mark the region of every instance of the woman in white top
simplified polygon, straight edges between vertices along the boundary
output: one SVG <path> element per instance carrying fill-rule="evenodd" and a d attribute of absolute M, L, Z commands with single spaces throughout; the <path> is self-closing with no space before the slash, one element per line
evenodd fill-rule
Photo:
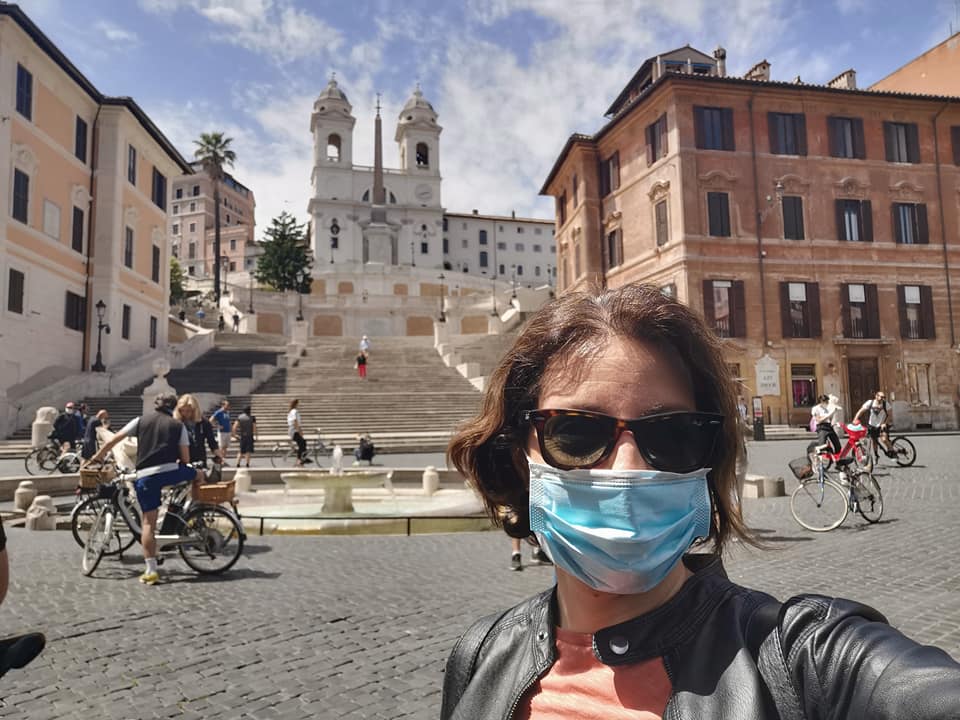
<path fill-rule="evenodd" d="M 838 453 L 842 447 L 838 436 L 833 426 L 834 417 L 837 412 L 839 406 L 830 404 L 830 398 L 826 395 L 821 395 L 818 399 L 818 404 L 814 405 L 811 410 L 811 414 L 816 424 L 816 430 L 818 434 L 818 444 L 823 445 L 829 441 L 833 453 Z"/>
<path fill-rule="evenodd" d="M 287 419 L 288 429 L 288 436 L 297 444 L 297 466 L 300 467 L 304 466 L 306 451 L 306 442 L 302 435 L 301 420 L 298 408 L 299 400 L 294 398 L 290 403 Z"/>

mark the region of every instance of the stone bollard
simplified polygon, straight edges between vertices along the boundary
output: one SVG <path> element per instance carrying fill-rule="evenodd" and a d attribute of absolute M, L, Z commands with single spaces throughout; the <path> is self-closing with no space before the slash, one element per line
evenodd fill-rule
<path fill-rule="evenodd" d="M 32 504 L 26 513 L 26 528 L 30 530 L 55 530 L 57 510 L 51 497 L 47 495 L 39 495 L 34 500 Z"/>
<path fill-rule="evenodd" d="M 21 481 L 15 491 L 14 504 L 15 508 L 26 512 L 29 508 L 37 495 L 34 483 L 29 481 Z"/>
<path fill-rule="evenodd" d="M 251 474 L 248 468 L 237 468 L 234 474 L 235 488 L 236 492 L 251 492 L 252 481 Z"/>
<path fill-rule="evenodd" d="M 427 496 L 431 496 L 439 489 L 439 476 L 435 466 L 427 466 L 423 472 L 422 477 L 423 493 Z"/>
<path fill-rule="evenodd" d="M 32 424 L 31 443 L 34 448 L 43 446 L 47 443 L 48 437 L 53 428 L 53 423 L 58 413 L 56 408 L 52 407 L 41 407 L 36 412 L 35 419 Z"/>
<path fill-rule="evenodd" d="M 782 497 L 786 496 L 785 483 L 784 479 L 780 477 L 773 478 L 764 476 L 762 480 L 762 497 L 766 498 L 777 497 Z"/>

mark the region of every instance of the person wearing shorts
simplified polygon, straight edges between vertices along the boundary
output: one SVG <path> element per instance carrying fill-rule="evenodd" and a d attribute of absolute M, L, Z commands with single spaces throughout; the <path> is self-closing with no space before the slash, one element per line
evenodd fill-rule
<path fill-rule="evenodd" d="M 172 416 L 177 403 L 177 395 L 170 393 L 160 393 L 155 400 L 155 412 L 133 419 L 108 442 L 100 448 L 86 464 L 96 464 L 111 451 L 113 447 L 127 437 L 136 437 L 138 441 L 135 488 L 142 515 L 142 527 L 141 542 L 143 547 L 146 569 L 139 579 L 143 584 L 152 585 L 159 581 L 155 532 L 163 487 L 192 481 L 194 490 L 202 483 L 205 477 L 203 471 L 189 467 L 190 453 L 189 436 L 184 425 Z"/>
<path fill-rule="evenodd" d="M 245 467 L 250 467 L 250 461 L 251 457 L 254 452 L 254 442 L 257 430 L 256 425 L 256 418 L 252 415 L 251 408 L 248 406 L 243 408 L 242 412 L 234 423 L 233 430 L 234 435 L 239 438 L 239 452 L 237 458 L 237 467 L 240 467 L 241 460 L 245 460 Z"/>
<path fill-rule="evenodd" d="M 221 407 L 212 414 L 210 419 L 216 426 L 218 433 L 218 444 L 223 456 L 224 461 L 226 461 L 228 451 L 231 439 L 231 420 L 229 411 L 230 403 L 226 398 L 221 401 Z"/>

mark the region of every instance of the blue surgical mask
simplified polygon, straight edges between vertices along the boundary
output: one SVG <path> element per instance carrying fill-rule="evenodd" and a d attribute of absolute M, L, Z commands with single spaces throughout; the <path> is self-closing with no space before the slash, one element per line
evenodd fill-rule
<path fill-rule="evenodd" d="M 651 470 L 561 470 L 529 460 L 530 526 L 544 550 L 557 566 L 596 590 L 618 594 L 634 594 L 649 591 L 663 580 L 697 538 L 707 538 L 710 530 L 711 506 L 706 478 L 709 468 L 681 474 Z"/>

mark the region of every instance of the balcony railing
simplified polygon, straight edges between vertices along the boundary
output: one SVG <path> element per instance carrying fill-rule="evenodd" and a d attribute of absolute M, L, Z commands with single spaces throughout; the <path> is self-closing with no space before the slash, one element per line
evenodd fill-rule
<path fill-rule="evenodd" d="M 908 318 L 907 323 L 907 339 L 921 339 L 922 337 L 921 326 L 919 320 L 912 318 Z"/>
<path fill-rule="evenodd" d="M 723 318 L 716 318 L 714 322 L 714 329 L 717 335 L 722 338 L 727 338 L 731 337 L 730 320 L 728 316 Z"/>

